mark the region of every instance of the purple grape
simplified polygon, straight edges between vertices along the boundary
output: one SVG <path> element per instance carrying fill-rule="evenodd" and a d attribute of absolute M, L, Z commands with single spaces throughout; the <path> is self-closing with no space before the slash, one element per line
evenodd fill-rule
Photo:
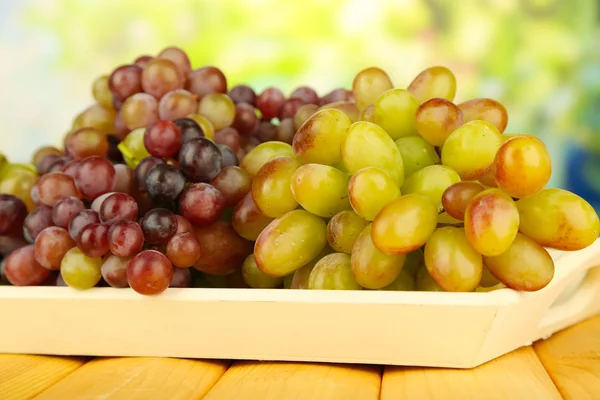
<path fill-rule="evenodd" d="M 151 210 L 145 215 L 140 224 L 144 235 L 145 241 L 148 243 L 157 245 L 166 244 L 174 236 L 177 231 L 177 220 L 174 214 L 169 210 L 162 208 L 157 208 L 152 210 Z"/>
<path fill-rule="evenodd" d="M 218 147 L 211 141 L 205 138 L 197 138 L 184 143 L 181 148 L 179 154 L 179 166 L 186 177 L 193 182 L 207 182 L 213 179 L 220 171 L 222 167 L 222 156 Z"/>

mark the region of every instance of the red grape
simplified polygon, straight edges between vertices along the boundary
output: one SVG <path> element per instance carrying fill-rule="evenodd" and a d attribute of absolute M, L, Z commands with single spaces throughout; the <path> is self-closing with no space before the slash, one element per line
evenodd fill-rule
<path fill-rule="evenodd" d="M 223 195 L 226 207 L 231 207 L 236 205 L 251 189 L 251 179 L 247 172 L 239 167 L 235 166 L 229 166 L 222 169 L 220 173 L 210 182 Z"/>
<path fill-rule="evenodd" d="M 209 274 L 218 275 L 227 275 L 240 268 L 245 259 L 253 250 L 253 243 L 242 238 L 237 234 L 229 222 L 221 221 L 217 221 L 211 225 L 195 228 L 195 234 L 200 244 L 202 254 L 197 262 L 192 266 L 196 269 Z"/>
<path fill-rule="evenodd" d="M 100 157 L 95 156 L 87 158 L 80 163 L 77 169 L 76 174 L 75 181 L 84 198 L 92 200 L 103 194 L 113 191 L 116 183 L 116 174 L 114 166 L 107 159 Z"/>
<path fill-rule="evenodd" d="M 195 95 L 183 89 L 177 89 L 167 93 L 159 100 L 158 108 L 159 118 L 163 120 L 173 120 L 185 117 L 196 112 L 198 108 L 198 102 Z"/>
<path fill-rule="evenodd" d="M 185 179 L 181 171 L 174 166 L 166 164 L 158 164 L 151 168 L 146 177 L 146 186 L 148 193 L 153 200 L 159 203 L 169 203 L 175 201 L 183 190 L 185 183 Z"/>
<path fill-rule="evenodd" d="M 165 163 L 162 159 L 157 157 L 151 156 L 152 157 L 147 157 L 141 160 L 134 170 L 134 180 L 139 191 L 145 193 L 147 190 L 146 182 L 146 178 L 150 170 L 156 165 Z"/>
<path fill-rule="evenodd" d="M 220 172 L 222 165 L 222 157 L 218 147 L 211 141 L 205 138 L 198 138 L 185 142 L 182 146 L 180 150 L 178 159 L 180 168 L 186 177 L 193 182 L 206 182 L 211 180 Z"/>
<path fill-rule="evenodd" d="M 120 221 L 113 224 L 108 231 L 108 240 L 109 250 L 118 257 L 132 257 L 142 249 L 144 242 L 144 234 L 139 224 L 132 221 Z"/>
<path fill-rule="evenodd" d="M 21 199 L 15 196 L 7 194 L 0 194 L 0 235 L 4 235 L 14 233 L 21 233 L 22 231 L 23 223 L 27 215 L 27 208 Z"/>
<path fill-rule="evenodd" d="M 187 77 L 186 89 L 195 94 L 201 98 L 208 94 L 217 92 L 220 93 L 227 93 L 227 81 L 225 75 L 217 68 L 211 66 L 207 66 L 190 72 Z"/>
<path fill-rule="evenodd" d="M 34 185 L 33 185 L 30 192 L 30 196 L 32 201 L 35 206 L 39 206 L 43 205 L 39 196 L 39 188 L 37 184 L 36 184 Z"/>
<path fill-rule="evenodd" d="M 173 268 L 173 275 L 169 287 L 176 288 L 187 288 L 191 287 L 191 271 L 187 268 Z"/>
<path fill-rule="evenodd" d="M 114 166 L 116 175 L 115 192 L 128 193 L 128 194 L 132 192 L 134 181 L 134 177 L 133 170 L 129 168 L 126 164 L 115 164 Z"/>
<path fill-rule="evenodd" d="M 351 90 L 347 90 L 342 88 L 338 88 L 329 93 L 321 98 L 318 105 L 323 106 L 327 104 L 343 101 L 352 101 L 353 95 Z"/>
<path fill-rule="evenodd" d="M 251 104 L 249 105 L 255 106 L 256 102 L 256 95 L 253 89 L 248 86 L 244 85 L 237 85 L 230 90 L 228 95 L 232 99 L 235 104 L 244 103 Z"/>
<path fill-rule="evenodd" d="M 12 285 L 19 286 L 34 286 L 39 285 L 46 280 L 50 273 L 50 270 L 40 265 L 36 260 L 34 254 L 34 245 L 29 245 L 15 250 L 7 258 L 4 262 L 4 268 L 3 272 L 5 277 Z"/>
<path fill-rule="evenodd" d="M 300 107 L 305 104 L 303 100 L 296 98 L 290 98 L 283 104 L 278 115 L 279 119 L 282 120 L 288 118 L 293 118 Z"/>
<path fill-rule="evenodd" d="M 114 127 L 114 132 L 113 132 L 115 136 L 122 140 L 126 137 L 130 130 L 124 122 L 121 110 L 119 110 L 115 118 Z"/>
<path fill-rule="evenodd" d="M 49 172 L 50 172 L 50 167 L 58 160 L 60 160 L 61 156 L 62 155 L 54 154 L 48 154 L 40 160 L 36 167 L 40 175 L 43 175 Z"/>
<path fill-rule="evenodd" d="M 236 129 L 229 127 L 223 129 L 215 132 L 214 142 L 217 144 L 222 144 L 228 146 L 234 153 L 238 151 L 240 147 L 240 136 Z"/>
<path fill-rule="evenodd" d="M 129 263 L 126 274 L 129 285 L 134 291 L 144 295 L 154 295 L 162 293 L 169 287 L 173 273 L 173 268 L 168 258 L 159 252 L 154 250 L 145 250 L 136 255 Z"/>
<path fill-rule="evenodd" d="M 55 225 L 63 228 L 67 228 L 70 222 L 75 215 L 81 211 L 85 209 L 84 203 L 80 200 L 74 197 L 67 197 L 57 202 L 53 209 L 52 214 L 52 220 Z"/>
<path fill-rule="evenodd" d="M 257 97 L 256 102 L 257 107 L 261 112 L 263 119 L 270 120 L 277 117 L 285 101 L 285 96 L 279 89 L 275 88 L 267 88 Z"/>
<path fill-rule="evenodd" d="M 70 162 L 63 166 L 62 171 L 64 173 L 70 176 L 75 179 L 76 171 L 80 163 L 80 161 L 76 160 L 71 160 Z"/>
<path fill-rule="evenodd" d="M 101 273 L 105 282 L 112 287 L 119 288 L 124 288 L 129 287 L 127 280 L 127 268 L 131 259 L 132 258 L 122 258 L 112 254 L 110 254 L 105 258 L 101 268 Z"/>
<path fill-rule="evenodd" d="M 277 126 L 273 125 L 270 121 L 261 121 L 257 130 L 254 136 L 261 142 L 274 141 L 277 134 Z"/>
<path fill-rule="evenodd" d="M 74 216 L 71 220 L 68 227 L 69 234 L 72 239 L 76 241 L 79 236 L 81 232 L 87 225 L 100 222 L 99 216 L 97 212 L 93 210 L 86 209 L 81 211 Z"/>
<path fill-rule="evenodd" d="M 51 154 L 58 156 L 62 156 L 63 152 L 57 148 L 52 146 L 44 146 L 35 151 L 35 152 L 32 158 L 32 162 L 36 167 L 39 171 L 40 162 L 47 156 Z"/>
<path fill-rule="evenodd" d="M 293 118 L 287 118 L 279 122 L 281 123 L 279 125 L 275 130 L 276 134 L 275 138 L 268 140 L 273 140 L 280 141 L 285 143 L 292 144 L 296 131 Z"/>
<path fill-rule="evenodd" d="M 148 62 L 154 58 L 155 57 L 153 57 L 149 55 L 142 55 L 135 59 L 134 64 L 140 67 L 140 68 L 144 68 Z"/>
<path fill-rule="evenodd" d="M 90 208 L 98 213 L 100 212 L 100 209 L 103 202 L 106 198 L 116 192 L 109 192 L 104 194 L 97 197 L 91 204 Z"/>
<path fill-rule="evenodd" d="M 44 205 L 41 205 L 34 210 L 28 214 L 23 223 L 23 231 L 25 239 L 29 242 L 33 243 L 40 232 L 46 228 L 53 225 L 53 220 L 52 215 L 53 213 L 52 208 Z"/>
<path fill-rule="evenodd" d="M 183 76 L 187 76 L 191 71 L 191 63 L 189 58 L 185 52 L 181 49 L 176 47 L 167 47 L 159 53 L 158 58 L 168 59 L 174 63 L 179 69 Z"/>
<path fill-rule="evenodd" d="M 136 93 L 125 101 L 121 109 L 121 113 L 123 121 L 128 129 L 133 130 L 139 128 L 143 128 L 158 120 L 158 100 L 151 95 L 146 93 Z"/>
<path fill-rule="evenodd" d="M 62 172 L 63 168 L 72 160 L 70 157 L 66 156 L 60 156 L 49 165 L 47 169 L 47 172 Z"/>
<path fill-rule="evenodd" d="M 76 185 L 75 180 L 70 176 L 61 172 L 52 172 L 41 177 L 37 184 L 39 193 L 40 201 L 47 206 L 54 207 L 55 204 L 62 199 L 68 197 L 82 198 L 82 194 Z"/>
<path fill-rule="evenodd" d="M 177 220 L 172 212 L 163 208 L 156 208 L 148 212 L 141 221 L 140 225 L 144 234 L 144 238 L 147 243 L 158 245 L 159 244 L 166 244 L 175 234 L 177 230 Z"/>
<path fill-rule="evenodd" d="M 181 132 L 178 126 L 174 122 L 165 120 L 159 120 L 148 126 L 144 134 L 144 145 L 150 154 L 157 157 L 170 157 L 175 155 L 182 145 L 183 140 Z"/>
<path fill-rule="evenodd" d="M 273 219 L 262 214 L 253 200 L 251 191 L 235 206 L 232 218 L 232 226 L 239 235 L 246 239 L 255 241 L 261 232 Z"/>
<path fill-rule="evenodd" d="M 197 262 L 201 255 L 201 250 L 200 245 L 194 233 L 190 232 L 185 232 L 183 233 L 177 234 L 170 239 L 167 245 L 166 254 L 173 265 L 182 268 L 186 268 L 191 266 Z"/>
<path fill-rule="evenodd" d="M 48 269 L 56 270 L 60 269 L 60 265 L 63 257 L 71 248 L 75 247 L 75 243 L 66 229 L 58 227 L 52 226 L 41 231 L 36 238 L 34 243 L 35 249 L 35 259 L 44 267 Z"/>
<path fill-rule="evenodd" d="M 136 221 L 138 214 L 138 205 L 133 197 L 124 193 L 111 193 L 101 204 L 99 214 L 101 222 L 110 226 L 111 225 L 118 221 L 127 220 Z"/>
<path fill-rule="evenodd" d="M 65 148 L 69 155 L 76 160 L 82 160 L 91 156 L 106 156 L 109 146 L 107 135 L 95 128 L 89 127 L 84 127 L 74 132 L 67 137 L 65 144 Z"/>
<path fill-rule="evenodd" d="M 179 211 L 191 224 L 196 226 L 210 224 L 216 221 L 222 216 L 225 205 L 225 200 L 222 194 L 215 188 L 211 185 L 204 183 L 198 183 L 190 186 L 181 194 L 179 201 Z"/>
<path fill-rule="evenodd" d="M 236 113 L 234 121 L 232 127 L 236 129 L 239 133 L 239 134 L 247 136 L 252 135 L 258 128 L 259 124 L 259 120 L 255 110 L 254 106 L 246 103 L 240 103 L 236 105 Z"/>
<path fill-rule="evenodd" d="M 170 91 L 183 88 L 184 82 L 183 75 L 175 63 L 170 60 L 163 58 L 154 58 L 147 63 L 142 72 L 141 84 L 144 91 L 158 99 Z"/>
<path fill-rule="evenodd" d="M 223 144 L 216 144 L 221 154 L 222 158 L 222 168 L 229 166 L 235 166 L 239 165 L 238 157 L 231 148 Z M 238 149 L 238 152 L 243 151 L 242 149 Z"/>
<path fill-rule="evenodd" d="M 203 130 L 197 122 L 190 118 L 181 118 L 174 121 L 181 133 L 182 137 L 182 142 L 184 143 L 190 140 L 205 137 L 205 134 Z"/>
<path fill-rule="evenodd" d="M 307 86 L 303 86 L 296 89 L 291 94 L 290 98 L 296 98 L 302 100 L 306 104 L 313 104 L 318 105 L 320 100 L 318 95 L 315 90 Z"/>
<path fill-rule="evenodd" d="M 176 215 L 177 223 L 178 221 L 176 234 L 179 234 L 185 232 L 193 232 L 193 227 L 192 225 L 187 219 L 180 215 Z"/>
<path fill-rule="evenodd" d="M 0 254 L 5 256 L 9 254 L 15 250 L 21 247 L 28 245 L 28 243 L 22 237 L 10 236 L 0 236 Z"/>
<path fill-rule="evenodd" d="M 83 253 L 89 257 L 100 257 L 107 253 L 109 249 L 108 242 L 108 231 L 109 229 L 106 225 L 98 223 L 92 223 L 83 228 L 77 239 L 77 245 L 81 251 Z"/>
<path fill-rule="evenodd" d="M 141 81 L 142 73 L 142 68 L 136 65 L 125 65 L 119 67 L 113 71 L 109 78 L 109 87 L 112 94 L 122 100 L 126 99 L 131 96 L 142 91 Z"/>

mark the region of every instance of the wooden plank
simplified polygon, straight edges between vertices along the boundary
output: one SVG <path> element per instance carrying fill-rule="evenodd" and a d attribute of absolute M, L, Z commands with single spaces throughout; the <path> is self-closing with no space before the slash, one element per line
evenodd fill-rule
<path fill-rule="evenodd" d="M 333 400 L 375 400 L 379 398 L 381 378 L 381 371 L 379 367 L 346 365 L 274 362 L 240 362 L 233 365 L 203 400 L 227 400 L 231 399 L 240 400 L 286 400 L 293 399 L 298 400 L 305 399 L 318 400 L 322 399 Z"/>
<path fill-rule="evenodd" d="M 466 370 L 448 369 L 435 369 L 404 367 L 386 367 L 382 381 L 382 387 L 381 400 L 404 400 L 469 399 L 503 400 L 508 399 L 538 399 L 543 400 L 560 399 L 562 398 L 531 347 L 520 349 L 473 369 Z"/>
<path fill-rule="evenodd" d="M 151 398 L 175 400 L 201 399 L 226 371 L 229 363 L 221 361 L 200 361 L 184 359 L 158 358 L 100 358 L 89 362 L 75 372 L 40 394 L 36 399 L 64 399 L 75 400 L 79 399 L 94 400 L 146 400 Z"/>
<path fill-rule="evenodd" d="M 595 400 L 600 399 L 600 316 L 588 320 L 556 334 L 547 340 L 538 342 L 534 344 L 535 351 L 554 382 L 565 399 L 582 400 Z"/>
<path fill-rule="evenodd" d="M 31 398 L 62 379 L 77 369 L 84 364 L 86 360 L 82 358 L 57 357 L 30 355 L 19 355 L 8 354 L 4 355 L 0 355 L 0 397 L 4 400 L 19 400 Z"/>

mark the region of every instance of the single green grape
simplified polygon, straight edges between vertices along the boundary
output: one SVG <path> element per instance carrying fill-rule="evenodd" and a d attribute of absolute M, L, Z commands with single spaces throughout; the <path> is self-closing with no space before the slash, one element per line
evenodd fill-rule
<path fill-rule="evenodd" d="M 425 267 L 421 267 L 417 272 L 415 279 L 415 285 L 417 291 L 442 292 L 445 290 L 437 284 L 429 274 L 429 273 Z"/>
<path fill-rule="evenodd" d="M 371 67 L 362 70 L 356 75 L 353 81 L 353 93 L 358 109 L 361 110 L 374 103 L 382 93 L 393 88 L 393 84 L 386 72 L 376 67 Z"/>
<path fill-rule="evenodd" d="M 294 153 L 291 145 L 283 142 L 273 141 L 269 141 L 260 144 L 253 149 L 245 156 L 241 162 L 240 167 L 246 171 L 252 179 L 256 175 L 263 165 L 277 157 L 294 157 Z"/>
<path fill-rule="evenodd" d="M 289 157 L 278 157 L 263 165 L 254 178 L 252 182 L 252 197 L 256 205 L 261 212 L 268 217 L 276 218 L 298 207 L 298 203 L 294 198 L 291 188 L 291 183 L 292 177 L 297 168 L 300 167 L 300 163 L 293 158 Z"/>
<path fill-rule="evenodd" d="M 378 98 L 374 105 L 373 116 L 373 121 L 387 132 L 393 140 L 403 137 L 418 135 L 415 123 L 415 116 L 419 103 L 411 93 L 404 89 L 393 89 L 385 92 Z"/>
<path fill-rule="evenodd" d="M 401 271 L 397 278 L 393 282 L 379 290 L 390 291 L 412 291 L 416 290 L 416 286 L 415 277 L 410 271 L 406 270 L 406 265 Z"/>
<path fill-rule="evenodd" d="M 284 278 L 282 277 L 274 277 L 266 274 L 259 269 L 253 254 L 250 254 L 244 261 L 242 265 L 242 277 L 245 283 L 252 288 L 276 288 L 282 285 Z"/>
<path fill-rule="evenodd" d="M 420 104 L 432 98 L 442 98 L 453 102 L 456 92 L 456 77 L 448 68 L 441 66 L 433 66 L 422 71 L 411 83 L 408 87 L 408 89 L 415 97 Z"/>
<path fill-rule="evenodd" d="M 362 288 L 355 279 L 352 272 L 351 261 L 350 255 L 343 253 L 334 253 L 324 257 L 316 263 L 309 276 L 308 288 L 320 290 L 362 290 Z"/>
<path fill-rule="evenodd" d="M 369 222 L 362 218 L 355 212 L 351 210 L 345 210 L 340 212 L 330 219 L 327 225 L 328 241 L 331 247 L 338 252 L 341 252 L 351 254 L 355 243 L 360 233 L 369 223 Z"/>
<path fill-rule="evenodd" d="M 327 218 L 332 217 L 339 212 L 343 210 L 350 209 L 350 203 L 348 193 L 348 187 L 349 179 L 348 175 L 332 167 L 319 164 L 305 164 L 298 168 L 292 176 L 291 185 L 291 189 L 294 199 L 306 210 L 315 215 Z"/>
<path fill-rule="evenodd" d="M 73 288 L 83 290 L 91 288 L 95 286 L 99 282 L 102 277 L 101 272 L 101 268 L 103 261 L 101 257 L 89 257 L 82 253 L 78 247 L 72 247 L 63 257 L 60 267 L 60 272 L 63 279 L 67 285 Z"/>
<path fill-rule="evenodd" d="M 230 97 L 222 93 L 210 93 L 202 97 L 198 105 L 198 113 L 206 117 L 212 124 L 215 130 L 218 131 L 231 125 L 235 118 L 236 109 L 234 104 Z"/>
<path fill-rule="evenodd" d="M 388 174 L 376 167 L 367 167 L 356 172 L 349 181 L 348 192 L 351 206 L 358 215 L 368 221 L 373 221 L 382 208 L 401 195 L 400 189 Z"/>
<path fill-rule="evenodd" d="M 139 163 L 143 159 L 150 156 L 150 154 L 144 144 L 144 138 L 145 128 L 139 128 L 130 132 L 123 141 L 118 144 L 118 148 L 123 156 L 126 163 L 130 168 L 134 169 Z"/>
<path fill-rule="evenodd" d="M 440 163 L 440 159 L 434 147 L 430 144 L 421 136 L 409 136 L 407 137 L 402 137 L 395 141 L 396 145 L 400 151 L 403 160 L 405 177 L 409 177 L 415 172 L 428 166 Z"/>
<path fill-rule="evenodd" d="M 416 172 L 407 178 L 402 187 L 402 193 L 407 194 L 418 193 L 429 197 L 439 210 L 442 208 L 442 197 L 447 188 L 461 181 L 460 177 L 456 171 L 449 167 L 442 165 L 430 165 Z"/>
<path fill-rule="evenodd" d="M 294 272 L 291 285 L 291 289 L 308 289 L 308 285 L 310 274 L 317 262 L 321 260 L 324 257 L 335 252 L 332 248 L 326 245 L 320 253 L 306 264 Z"/>

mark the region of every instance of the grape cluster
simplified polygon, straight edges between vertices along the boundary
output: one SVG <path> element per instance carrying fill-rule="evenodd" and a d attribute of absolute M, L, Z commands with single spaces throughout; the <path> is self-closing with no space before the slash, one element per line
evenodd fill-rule
<path fill-rule="evenodd" d="M 380 290 L 487 291 L 504 287 L 530 291 L 544 288 L 553 277 L 554 264 L 546 249 L 577 250 L 587 247 L 598 237 L 599 219 L 590 205 L 578 196 L 560 189 L 545 189 L 553 169 L 545 144 L 533 135 L 504 133 L 509 118 L 506 109 L 494 99 L 475 99 L 455 104 L 456 78 L 444 67 L 427 68 L 406 89 L 395 87 L 388 75 L 377 67 L 358 72 L 350 90 L 337 89 L 321 97 L 310 87 L 299 87 L 287 97 L 273 86 L 258 94 L 246 84 L 228 88 L 226 77 L 218 68 L 207 66 L 194 70 L 184 50 L 170 46 L 155 57 L 143 56 L 92 82 L 94 104 L 76 116 L 61 149 L 48 146 L 36 151 L 30 164 L 11 163 L 0 156 L 0 229 L 1 279 L 13 285 L 66 285 L 80 290 L 98 286 L 130 288 L 143 295 L 156 295 L 171 287 L 206 287 Z"/>

